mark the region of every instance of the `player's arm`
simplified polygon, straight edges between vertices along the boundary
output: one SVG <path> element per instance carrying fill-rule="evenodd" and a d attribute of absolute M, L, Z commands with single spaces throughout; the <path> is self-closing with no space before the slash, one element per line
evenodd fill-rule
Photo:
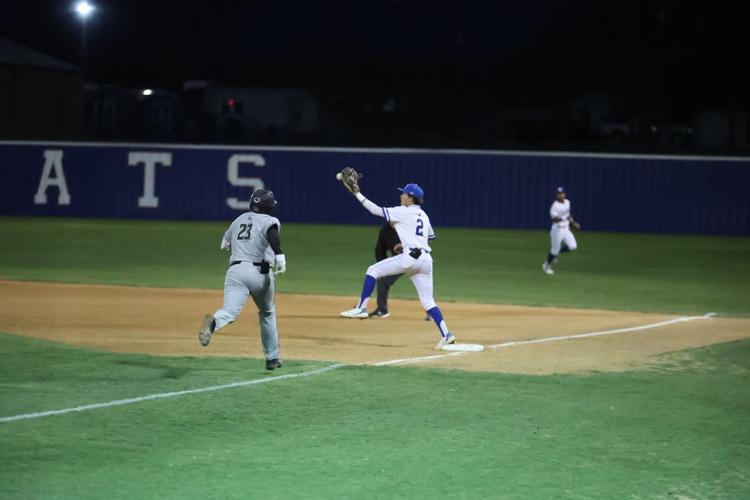
<path fill-rule="evenodd" d="M 376 216 L 383 217 L 390 221 L 387 215 L 386 209 L 379 206 L 367 199 L 360 191 L 354 194 L 356 198 L 362 205 L 362 206 L 372 214 Z"/>
<path fill-rule="evenodd" d="M 581 227 L 579 223 L 575 221 L 572 215 L 573 214 L 569 215 L 568 220 L 572 226 L 576 229 L 580 229 L 580 227 Z"/>
<path fill-rule="evenodd" d="M 286 267 L 285 256 L 281 248 L 281 244 L 279 228 L 277 224 L 273 224 L 266 230 L 266 238 L 275 255 L 275 269 L 274 274 L 280 274 L 286 271 Z"/>
<path fill-rule="evenodd" d="M 554 202 L 550 208 L 550 216 L 553 223 L 562 222 L 562 218 L 557 210 L 555 208 Z"/>
<path fill-rule="evenodd" d="M 231 226 L 224 234 L 220 243 L 220 249 L 222 250 L 226 250 L 230 248 L 231 246 Z"/>

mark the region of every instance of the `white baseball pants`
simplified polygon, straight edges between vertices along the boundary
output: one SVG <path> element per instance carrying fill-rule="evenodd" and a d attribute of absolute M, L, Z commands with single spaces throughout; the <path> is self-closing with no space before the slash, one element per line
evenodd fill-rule
<path fill-rule="evenodd" d="M 385 259 L 374 264 L 369 267 L 366 274 L 377 279 L 386 276 L 390 276 L 400 274 L 405 274 L 410 278 L 416 289 L 421 305 L 425 310 L 429 310 L 436 306 L 433 295 L 433 261 L 431 255 L 427 253 L 422 253 L 418 259 L 415 259 L 405 252 L 404 253 Z M 367 300 L 360 306 L 366 308 Z"/>
<path fill-rule="evenodd" d="M 557 256 L 560 252 L 563 241 L 570 251 L 573 251 L 577 249 L 577 243 L 574 235 L 569 228 L 560 228 L 556 225 L 551 228 L 550 235 L 551 245 L 550 254 Z"/>

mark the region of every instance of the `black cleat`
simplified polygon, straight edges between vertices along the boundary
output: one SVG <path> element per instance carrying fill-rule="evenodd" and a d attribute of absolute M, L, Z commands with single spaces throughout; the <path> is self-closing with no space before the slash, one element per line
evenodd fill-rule
<path fill-rule="evenodd" d="M 385 318 L 389 317 L 389 313 L 380 309 L 377 309 L 371 313 L 369 313 L 369 317 L 372 318 Z"/>
<path fill-rule="evenodd" d="M 281 359 L 275 358 L 277 359 L 272 359 L 266 360 L 266 369 L 268 370 L 272 370 L 283 367 L 283 363 Z"/>

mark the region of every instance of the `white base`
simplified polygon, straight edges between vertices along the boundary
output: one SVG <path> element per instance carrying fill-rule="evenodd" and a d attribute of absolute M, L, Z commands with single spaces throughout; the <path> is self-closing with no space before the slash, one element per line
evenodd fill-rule
<path fill-rule="evenodd" d="M 484 350 L 484 346 L 480 344 L 461 344 L 457 343 L 455 344 L 450 344 L 442 346 L 441 350 L 448 351 L 476 352 L 480 352 Z"/>

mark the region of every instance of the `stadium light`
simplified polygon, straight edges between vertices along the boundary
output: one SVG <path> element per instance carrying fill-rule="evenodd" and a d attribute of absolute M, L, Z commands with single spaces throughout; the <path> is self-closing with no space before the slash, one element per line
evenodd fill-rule
<path fill-rule="evenodd" d="M 75 10 L 79 17 L 84 20 L 88 18 L 94 10 L 94 6 L 87 1 L 83 0 L 76 3 Z"/>
<path fill-rule="evenodd" d="M 153 94 L 153 90 L 148 88 L 142 90 L 142 95 L 145 96 L 149 96 Z"/>

